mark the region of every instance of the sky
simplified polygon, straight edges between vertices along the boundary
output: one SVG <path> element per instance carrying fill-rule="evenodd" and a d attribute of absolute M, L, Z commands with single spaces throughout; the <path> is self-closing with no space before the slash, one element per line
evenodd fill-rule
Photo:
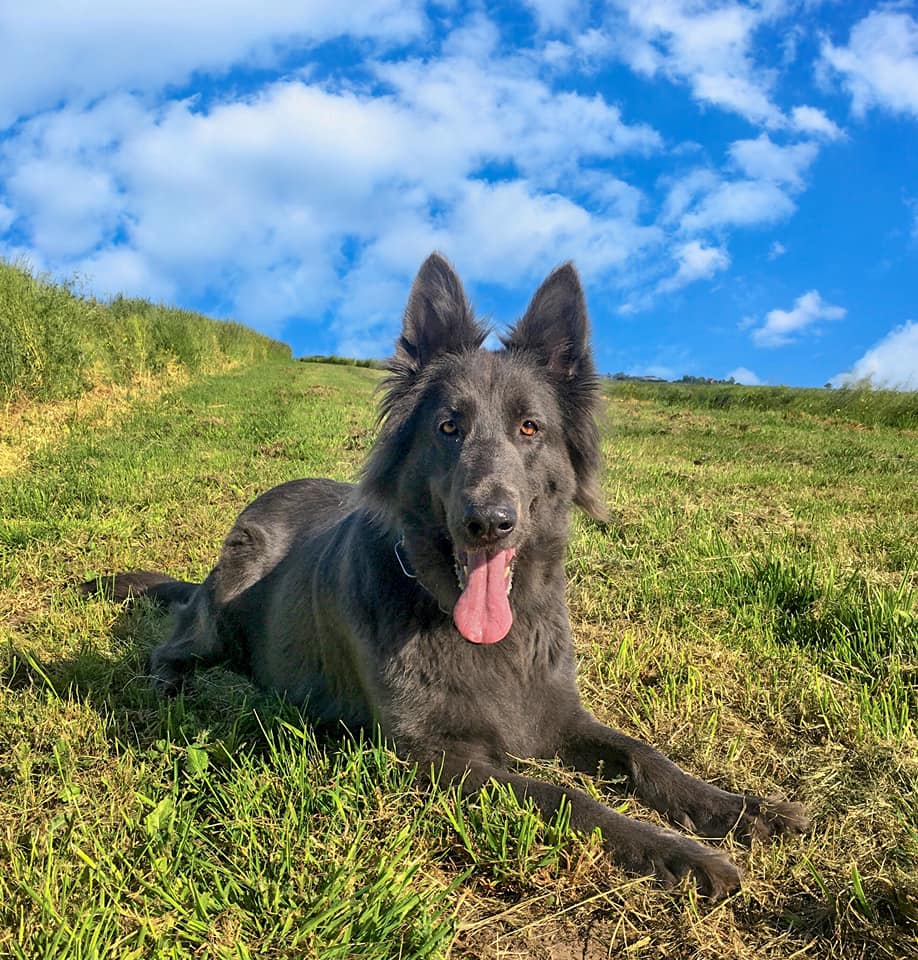
<path fill-rule="evenodd" d="M 100 299 L 121 292 L 240 321 L 291 344 L 295 354 L 389 355 L 414 274 L 428 253 L 438 249 L 454 263 L 477 310 L 500 329 L 520 315 L 541 279 L 557 264 L 573 260 L 585 284 L 598 370 L 677 379 L 684 375 L 817 387 L 870 379 L 876 385 L 918 388 L 918 6 L 843 0 L 533 0 L 512 4 L 372 0 L 337 5 L 321 0 L 200 0 L 137 5 L 117 1 L 0 3 L 0 255 L 56 277 L 76 277 Z"/>

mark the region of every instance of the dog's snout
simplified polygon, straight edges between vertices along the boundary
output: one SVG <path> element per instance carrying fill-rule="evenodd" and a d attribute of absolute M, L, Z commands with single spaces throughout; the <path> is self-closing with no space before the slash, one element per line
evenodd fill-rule
<path fill-rule="evenodd" d="M 467 535 L 473 542 L 483 544 L 495 543 L 511 534 L 517 525 L 517 513 L 515 507 L 510 504 L 488 504 L 483 506 L 469 505 L 466 509 L 464 515 L 464 524 Z"/>

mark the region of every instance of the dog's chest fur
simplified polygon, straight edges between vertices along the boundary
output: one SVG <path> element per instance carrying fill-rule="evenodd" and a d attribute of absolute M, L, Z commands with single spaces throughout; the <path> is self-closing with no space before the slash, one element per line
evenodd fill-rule
<path fill-rule="evenodd" d="M 376 640 L 378 669 L 375 695 L 381 727 L 407 754 L 440 754 L 449 741 L 485 745 L 497 756 L 531 756 L 553 751 L 550 731 L 557 729 L 557 716 L 576 705 L 574 666 L 567 612 L 562 597 L 554 596 L 518 616 L 509 635 L 500 643 L 485 647 L 468 644 L 449 621 L 433 612 L 398 623 L 382 624 Z"/>

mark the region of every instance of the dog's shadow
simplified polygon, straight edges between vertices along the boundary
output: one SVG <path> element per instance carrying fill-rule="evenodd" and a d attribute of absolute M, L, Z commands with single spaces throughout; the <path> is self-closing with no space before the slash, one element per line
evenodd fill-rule
<path fill-rule="evenodd" d="M 129 602 L 118 610 L 105 643 L 85 642 L 77 652 L 61 657 L 42 655 L 22 644 L 10 644 L 0 671 L 0 685 L 12 690 L 31 690 L 34 695 L 88 706 L 99 714 L 105 738 L 138 752 L 161 750 L 164 742 L 183 748 L 196 744 L 216 745 L 229 756 L 242 752 L 265 754 L 275 731 L 282 726 L 301 728 L 319 748 L 332 748 L 367 735 L 368 731 L 317 726 L 299 709 L 270 692 L 262 691 L 244 677 L 220 666 L 195 673 L 176 696 L 165 696 L 154 689 L 148 663 L 152 649 L 168 637 L 173 619 L 152 603 L 143 599 Z"/>

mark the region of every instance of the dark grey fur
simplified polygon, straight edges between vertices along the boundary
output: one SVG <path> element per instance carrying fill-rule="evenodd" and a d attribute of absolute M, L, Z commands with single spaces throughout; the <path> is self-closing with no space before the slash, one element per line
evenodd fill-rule
<path fill-rule="evenodd" d="M 357 486 L 320 479 L 291 481 L 265 493 L 242 512 L 224 543 L 217 566 L 201 586 L 147 573 L 121 574 L 108 583 L 112 595 L 145 594 L 177 608 L 173 637 L 152 654 L 152 671 L 160 688 L 173 691 L 193 668 L 225 662 L 305 708 L 318 721 L 342 721 L 351 726 L 378 723 L 400 752 L 474 792 L 491 780 L 507 784 L 549 816 L 567 799 L 575 828 L 589 832 L 599 825 L 608 853 L 626 870 L 670 882 L 692 873 L 705 893 L 718 897 L 739 885 L 739 872 L 727 855 L 678 833 L 622 816 L 577 790 L 552 785 L 509 771 L 510 757 L 554 757 L 579 770 L 626 776 L 633 793 L 672 822 L 704 837 L 764 837 L 808 828 L 802 806 L 727 792 L 689 776 L 653 748 L 601 724 L 583 708 L 577 691 L 563 571 L 571 504 L 598 518 L 604 516 L 597 483 L 600 460 L 594 410 L 598 397 L 582 289 L 574 267 L 566 264 L 549 275 L 497 353 L 480 348 L 487 331 L 475 320 L 456 274 L 436 253 L 422 265 L 411 293 L 381 407 L 381 431 Z M 450 614 L 459 596 L 453 552 L 497 544 L 517 549 L 511 599 L 513 626 L 503 641 L 488 645 L 471 644 L 458 633 Z M 539 428 L 530 438 L 519 429 L 529 419 Z M 448 419 L 457 429 L 449 434 L 438 428 Z"/>

